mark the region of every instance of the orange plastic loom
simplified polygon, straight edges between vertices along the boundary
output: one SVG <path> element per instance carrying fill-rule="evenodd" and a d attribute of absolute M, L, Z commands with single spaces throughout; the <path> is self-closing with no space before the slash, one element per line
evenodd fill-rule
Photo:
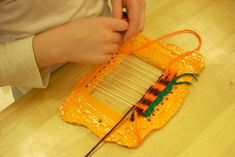
<path fill-rule="evenodd" d="M 174 71 L 179 75 L 185 73 L 200 73 L 204 66 L 204 61 L 202 57 L 199 53 L 201 42 L 200 36 L 196 32 L 189 30 L 182 30 L 167 35 L 155 40 L 151 40 L 141 35 L 136 36 L 131 39 L 125 44 L 120 47 L 118 52 L 114 54 L 113 58 L 105 64 L 99 65 L 95 67 L 81 79 L 78 82 L 76 86 L 60 108 L 60 113 L 63 120 L 67 122 L 86 126 L 89 129 L 100 138 L 104 137 L 123 116 L 131 106 L 137 104 L 141 97 L 145 94 L 149 87 L 153 85 L 164 72 L 169 71 L 169 72 Z M 133 121 L 130 120 L 130 116 L 124 119 L 124 120 L 105 140 L 129 147 L 135 147 L 140 144 L 140 139 L 142 139 L 153 130 L 158 129 L 166 125 L 167 123 L 178 110 L 182 104 L 189 91 L 189 85 L 178 85 L 173 88 L 170 94 L 164 97 L 164 99 L 160 105 L 156 106 L 150 117 L 139 116 Z M 196 36 L 199 40 L 199 45 L 194 51 L 186 51 L 173 44 L 165 42 L 161 42 L 162 39 L 165 39 L 180 33 L 190 33 Z M 180 81 L 187 81 L 191 82 L 192 78 L 187 76 L 187 77 L 180 78 Z"/>

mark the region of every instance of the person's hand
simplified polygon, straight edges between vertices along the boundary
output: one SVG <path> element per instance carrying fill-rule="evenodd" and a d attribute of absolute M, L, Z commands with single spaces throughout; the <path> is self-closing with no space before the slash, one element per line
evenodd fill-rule
<path fill-rule="evenodd" d="M 112 0 L 112 15 L 113 17 L 118 19 L 122 19 L 122 12 L 123 8 L 126 8 L 128 13 L 128 17 L 129 23 L 128 29 L 125 34 L 124 37 L 124 41 L 142 31 L 143 31 L 144 27 L 145 9 L 145 1 L 143 0 Z"/>
<path fill-rule="evenodd" d="M 103 63 L 107 61 L 112 57 L 112 53 L 116 52 L 118 49 L 118 44 L 122 42 L 122 32 L 127 30 L 129 24 L 124 20 L 105 17 L 91 17 L 89 18 L 79 19 L 68 23 L 61 26 L 45 32 L 39 34 L 35 36 L 33 43 L 34 51 L 36 60 L 39 67 L 41 69 L 53 64 L 71 61 L 71 62 L 96 64 Z"/>

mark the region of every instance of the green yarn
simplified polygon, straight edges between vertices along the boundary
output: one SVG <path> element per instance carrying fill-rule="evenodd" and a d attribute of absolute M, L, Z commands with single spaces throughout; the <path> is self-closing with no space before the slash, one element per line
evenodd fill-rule
<path fill-rule="evenodd" d="M 196 73 L 185 73 L 183 74 L 182 74 L 178 76 L 174 77 L 176 78 L 176 80 L 182 77 L 186 76 L 190 76 L 194 78 L 196 80 L 198 80 L 198 78 L 200 75 Z M 172 79 L 172 81 L 173 81 L 173 80 Z"/>
<path fill-rule="evenodd" d="M 185 81 L 184 81 L 182 82 L 176 82 L 175 86 L 176 85 L 180 85 L 184 84 L 191 85 L 193 83 Z"/>
<path fill-rule="evenodd" d="M 165 96 L 169 94 L 174 86 L 177 85 L 181 85 L 183 84 L 190 85 L 193 83 L 185 81 L 179 82 L 177 82 L 178 79 L 182 77 L 189 76 L 190 76 L 197 80 L 197 77 L 199 77 L 199 74 L 191 73 L 185 73 L 183 74 L 182 74 L 173 78 L 173 80 L 167 84 L 167 85 L 163 91 L 159 93 L 158 97 L 150 104 L 147 110 L 143 113 L 145 117 L 149 117 L 152 113 L 155 107 L 160 104 L 162 100 L 163 100 Z"/>

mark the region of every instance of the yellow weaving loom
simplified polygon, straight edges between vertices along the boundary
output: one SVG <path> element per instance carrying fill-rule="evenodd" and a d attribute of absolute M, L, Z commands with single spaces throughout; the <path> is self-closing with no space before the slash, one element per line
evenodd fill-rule
<path fill-rule="evenodd" d="M 201 42 L 200 36 L 196 32 L 189 30 L 182 30 L 167 35 L 155 40 L 151 40 L 141 35 L 132 38 L 125 44 L 120 47 L 118 52 L 114 54 L 113 58 L 105 64 L 95 66 L 88 74 L 79 80 L 76 86 L 59 110 L 63 120 L 67 122 L 86 126 L 91 131 L 100 138 L 106 138 L 103 140 L 114 142 L 121 145 L 129 147 L 135 147 L 140 144 L 142 139 L 151 131 L 163 127 L 177 111 L 182 104 L 189 91 L 190 84 L 194 77 L 193 75 L 200 73 L 204 66 L 204 61 L 202 57 L 199 53 Z M 196 36 L 199 40 L 199 45 L 194 51 L 186 51 L 171 43 L 161 42 L 161 40 L 175 35 L 181 33 L 190 33 Z M 171 90 L 165 90 L 176 77 L 183 75 L 177 78 L 180 83 L 176 83 L 177 85 L 172 86 Z M 168 93 L 163 97 L 162 101 L 156 102 L 156 98 L 164 91 Z M 155 105 L 153 110 L 147 114 L 148 106 Z M 127 112 L 131 108 L 133 112 Z M 119 123 L 113 130 L 112 128 Z M 144 103 L 148 105 L 143 105 Z"/>

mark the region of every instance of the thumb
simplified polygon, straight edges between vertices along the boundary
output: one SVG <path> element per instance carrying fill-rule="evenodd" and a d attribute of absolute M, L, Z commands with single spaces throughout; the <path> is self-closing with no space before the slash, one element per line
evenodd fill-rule
<path fill-rule="evenodd" d="M 122 0 L 112 0 L 112 17 L 114 18 L 121 19 L 122 17 Z"/>

